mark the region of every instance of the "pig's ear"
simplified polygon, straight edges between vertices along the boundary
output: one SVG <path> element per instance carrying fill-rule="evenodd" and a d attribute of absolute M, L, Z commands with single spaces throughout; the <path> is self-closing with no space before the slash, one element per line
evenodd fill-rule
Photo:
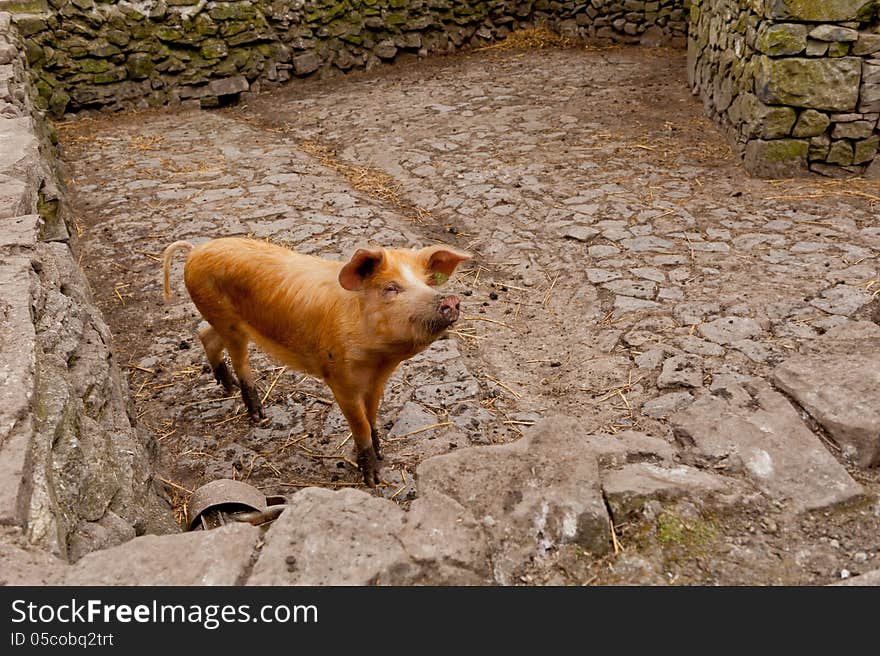
<path fill-rule="evenodd" d="M 440 245 L 425 247 L 419 251 L 419 256 L 424 263 L 425 268 L 427 272 L 434 275 L 434 284 L 441 284 L 449 278 L 457 266 L 463 261 L 470 260 L 472 256 L 468 253 L 451 248 L 447 246 Z"/>
<path fill-rule="evenodd" d="M 338 278 L 340 285 L 348 291 L 357 291 L 363 289 L 365 281 L 379 269 L 384 262 L 385 254 L 381 249 L 358 249 L 347 263 L 341 268 Z"/>

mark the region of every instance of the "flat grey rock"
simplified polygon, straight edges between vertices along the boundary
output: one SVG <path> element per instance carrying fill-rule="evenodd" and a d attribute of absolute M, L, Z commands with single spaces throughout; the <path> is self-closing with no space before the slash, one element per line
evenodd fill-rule
<path fill-rule="evenodd" d="M 703 377 L 702 360 L 698 356 L 690 354 L 672 356 L 664 361 L 661 373 L 657 380 L 657 388 L 664 389 L 678 387 L 698 388 L 703 386 Z"/>
<path fill-rule="evenodd" d="M 822 425 L 847 454 L 864 467 L 880 464 L 880 338 L 860 343 L 856 351 L 849 354 L 828 355 L 792 356 L 773 371 L 773 383 L 791 396 Z"/>
<path fill-rule="evenodd" d="M 871 301 L 871 295 L 862 288 L 843 284 L 839 284 L 822 292 L 820 296 L 811 300 L 810 304 L 830 314 L 846 316 L 851 316 L 864 305 Z"/>
<path fill-rule="evenodd" d="M 683 391 L 681 392 L 673 392 L 665 394 L 645 402 L 642 407 L 642 412 L 646 415 L 655 418 L 661 418 L 666 417 L 686 407 L 692 403 L 694 398 L 690 392 Z"/>
<path fill-rule="evenodd" d="M 742 468 L 747 477 L 764 493 L 798 511 L 820 509 L 855 500 L 863 495 L 863 490 L 831 455 L 818 438 L 806 426 L 788 400 L 760 379 L 747 378 L 740 382 L 724 375 L 716 377 L 710 391 L 699 398 L 685 410 L 670 416 L 670 422 L 677 439 L 710 459 L 729 462 L 734 469 Z"/>
<path fill-rule="evenodd" d="M 657 284 L 651 280 L 615 280 L 604 283 L 602 287 L 616 294 L 644 299 L 652 299 L 656 296 L 657 290 Z"/>
<path fill-rule="evenodd" d="M 398 415 L 392 427 L 388 432 L 387 436 L 390 438 L 397 438 L 434 424 L 439 423 L 437 417 L 427 411 L 417 403 L 409 401 L 405 404 Z"/>
<path fill-rule="evenodd" d="M 759 324 L 753 319 L 735 316 L 728 316 L 716 319 L 710 322 L 699 325 L 698 330 L 702 337 L 708 340 L 719 344 L 726 345 L 761 334 L 762 330 Z"/>
<path fill-rule="evenodd" d="M 561 236 L 564 238 L 570 239 L 581 242 L 588 242 L 601 233 L 600 231 L 586 226 L 576 225 L 565 227 L 561 232 Z"/>

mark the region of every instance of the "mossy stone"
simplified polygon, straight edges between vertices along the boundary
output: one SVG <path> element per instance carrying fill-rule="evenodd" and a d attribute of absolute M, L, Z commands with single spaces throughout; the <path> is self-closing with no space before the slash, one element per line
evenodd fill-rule
<path fill-rule="evenodd" d="M 761 136 L 766 139 L 775 139 L 787 136 L 790 134 L 796 119 L 796 113 L 794 109 L 789 107 L 772 107 L 767 109 L 763 117 L 763 123 L 761 132 Z"/>
<path fill-rule="evenodd" d="M 746 144 L 744 163 L 745 168 L 752 174 L 759 177 L 776 178 L 793 177 L 807 174 L 807 156 L 809 148 L 808 140 L 792 139 L 785 139 L 765 140 L 755 139 Z"/>
<path fill-rule="evenodd" d="M 200 52 L 205 59 L 220 59 L 228 54 L 228 47 L 225 41 L 218 39 L 211 39 L 203 42 Z"/>
<path fill-rule="evenodd" d="M 824 161 L 827 157 L 830 146 L 830 137 L 824 134 L 811 138 L 808 154 L 808 159 L 811 161 Z"/>
<path fill-rule="evenodd" d="M 195 18 L 193 25 L 197 33 L 203 36 L 212 36 L 217 34 L 219 29 L 217 23 L 206 14 L 202 13 Z"/>
<path fill-rule="evenodd" d="M 849 54 L 851 47 L 851 43 L 841 42 L 837 42 L 833 43 L 830 43 L 827 52 L 828 56 L 833 57 L 843 57 Z"/>
<path fill-rule="evenodd" d="M 25 53 L 27 64 L 30 66 L 35 66 L 44 59 L 44 53 L 43 48 L 33 41 L 25 41 Z"/>
<path fill-rule="evenodd" d="M 176 42 L 183 38 L 183 32 L 179 29 L 169 26 L 162 26 L 156 29 L 155 34 L 159 40 L 167 42 Z"/>
<path fill-rule="evenodd" d="M 86 73 L 99 73 L 107 71 L 109 68 L 108 62 L 102 59 L 84 58 L 78 61 L 78 66 L 79 70 Z"/>
<path fill-rule="evenodd" d="M 769 105 L 785 105 L 831 111 L 853 111 L 858 100 L 861 71 L 861 59 L 853 57 L 811 59 L 798 57 L 774 58 L 760 56 L 755 82 L 756 94 L 761 101 Z"/>
<path fill-rule="evenodd" d="M 854 151 L 853 164 L 863 164 L 874 159 L 880 144 L 880 136 L 875 135 L 865 140 L 855 142 L 854 147 Z"/>
<path fill-rule="evenodd" d="M 115 46 L 124 47 L 130 42 L 131 38 L 128 32 L 117 29 L 108 29 L 105 36 L 107 41 Z"/>
<path fill-rule="evenodd" d="M 853 164 L 854 152 L 852 145 L 849 141 L 841 140 L 832 143 L 825 161 L 834 164 L 838 164 L 842 166 L 849 166 Z"/>
<path fill-rule="evenodd" d="M 825 132 L 830 123 L 830 118 L 824 113 L 811 109 L 805 109 L 799 116 L 792 132 L 793 136 L 798 137 L 809 137 L 821 135 Z"/>
<path fill-rule="evenodd" d="M 127 79 L 127 71 L 123 68 L 115 68 L 107 71 L 95 74 L 92 79 L 95 84 L 104 84 L 121 81 Z"/>
<path fill-rule="evenodd" d="M 36 89 L 39 97 L 48 99 L 51 95 L 53 90 L 51 86 L 44 80 L 41 79 L 35 82 L 34 86 Z"/>
<path fill-rule="evenodd" d="M 255 18 L 257 14 L 257 10 L 254 6 L 243 3 L 222 3 L 215 6 L 208 10 L 208 15 L 213 19 L 222 21 L 229 20 L 247 20 Z"/>
<path fill-rule="evenodd" d="M 777 19 L 791 19 L 809 22 L 835 22 L 855 20 L 867 20 L 876 14 L 877 6 L 876 0 L 766 0 L 766 17 Z"/>
<path fill-rule="evenodd" d="M 126 65 L 131 79 L 143 79 L 149 77 L 152 73 L 154 68 L 151 56 L 146 53 L 137 52 L 130 55 L 127 60 Z"/>
<path fill-rule="evenodd" d="M 775 56 L 799 54 L 805 50 L 807 39 L 807 25 L 783 23 L 767 26 L 759 32 L 756 44 L 757 49 L 764 54 Z"/>
<path fill-rule="evenodd" d="M 48 100 L 48 108 L 54 116 L 59 117 L 65 113 L 66 108 L 70 101 L 70 97 L 63 89 L 54 89 Z"/>

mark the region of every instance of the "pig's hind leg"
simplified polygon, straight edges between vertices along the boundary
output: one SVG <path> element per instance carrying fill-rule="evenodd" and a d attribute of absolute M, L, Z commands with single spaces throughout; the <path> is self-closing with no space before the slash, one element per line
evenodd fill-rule
<path fill-rule="evenodd" d="M 248 336 L 237 326 L 232 326 L 222 335 L 234 369 L 239 381 L 243 400 L 251 420 L 258 423 L 266 420 L 259 394 L 253 380 L 253 376 L 248 357 Z"/>
<path fill-rule="evenodd" d="M 228 368 L 223 358 L 223 351 L 225 347 L 224 341 L 213 327 L 210 325 L 199 332 L 199 337 L 204 349 L 215 378 L 223 387 L 227 393 L 231 392 L 238 384 Z"/>

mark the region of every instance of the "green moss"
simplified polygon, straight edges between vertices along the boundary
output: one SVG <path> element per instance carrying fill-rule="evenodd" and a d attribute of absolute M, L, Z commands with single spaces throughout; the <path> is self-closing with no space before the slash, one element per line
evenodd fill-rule
<path fill-rule="evenodd" d="M 95 84 L 104 84 L 121 81 L 127 79 L 127 71 L 123 68 L 117 68 L 104 72 L 95 74 L 92 79 Z"/>
<path fill-rule="evenodd" d="M 63 115 L 70 100 L 70 96 L 66 92 L 61 89 L 55 89 L 50 97 L 48 101 L 49 109 L 53 115 L 59 117 Z M 57 213 L 57 206 L 54 212 Z M 43 213 L 41 210 L 40 212 L 41 216 Z"/>
<path fill-rule="evenodd" d="M 675 546 L 680 547 L 690 552 L 700 553 L 718 536 L 718 527 L 713 520 L 700 517 L 695 519 L 689 518 L 685 519 L 670 509 L 666 509 L 659 516 L 657 520 L 657 539 L 662 546 Z"/>
<path fill-rule="evenodd" d="M 807 39 L 807 26 L 800 24 L 775 24 L 764 29 L 759 33 L 756 45 L 758 50 L 766 54 L 774 56 L 799 54 L 805 50 Z"/>
<path fill-rule="evenodd" d="M 156 29 L 155 34 L 158 39 L 168 42 L 174 42 L 183 38 L 183 32 L 176 28 L 168 26 L 162 26 Z"/>
<path fill-rule="evenodd" d="M 109 69 L 109 65 L 104 59 L 84 58 L 78 61 L 78 66 L 79 70 L 86 73 L 99 73 L 107 71 Z"/>
<path fill-rule="evenodd" d="M 792 139 L 778 139 L 765 142 L 763 153 L 763 159 L 768 162 L 785 162 L 803 160 L 806 156 L 810 144 L 806 140 Z"/>
<path fill-rule="evenodd" d="M 830 43 L 827 52 L 829 57 L 841 57 L 845 56 L 850 52 L 851 44 L 843 42 Z"/>

